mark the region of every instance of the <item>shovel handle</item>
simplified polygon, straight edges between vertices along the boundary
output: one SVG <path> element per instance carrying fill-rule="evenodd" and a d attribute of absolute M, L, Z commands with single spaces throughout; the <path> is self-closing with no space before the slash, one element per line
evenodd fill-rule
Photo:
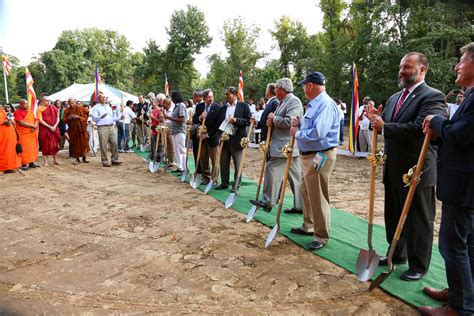
<path fill-rule="evenodd" d="M 258 185 L 256 193 L 256 200 L 258 200 L 262 182 L 266 164 L 266 155 L 268 151 L 270 144 L 271 138 L 272 126 L 271 125 L 268 129 L 265 144 L 265 150 L 263 150 L 261 167 L 259 176 Z"/>
<path fill-rule="evenodd" d="M 414 173 L 411 178 L 409 190 L 407 195 L 397 227 L 391 247 L 390 252 L 392 252 L 392 247 L 395 248 L 395 246 L 400 237 L 402 230 L 406 220 L 416 188 L 418 184 L 418 179 L 422 171 L 424 165 L 426 154 L 428 150 L 430 143 L 430 136 L 427 134 L 424 139 L 422 147 Z"/>
<path fill-rule="evenodd" d="M 371 225 L 373 224 L 374 213 L 375 185 L 376 169 L 376 165 L 372 163 L 371 165 L 370 178 L 370 186 L 369 207 L 368 220 L 368 224 Z M 376 158 L 375 157 L 377 146 L 377 131 L 374 129 L 372 132 L 372 149 L 371 151 L 372 157 Z"/>
<path fill-rule="evenodd" d="M 242 151 L 242 155 L 237 174 L 236 179 L 238 179 L 241 175 L 245 158 L 246 148 L 248 147 L 244 147 Z M 252 121 L 249 128 L 247 135 L 247 139 L 249 139 L 251 134 L 253 130 L 254 125 L 254 121 Z M 237 181 L 236 184 L 235 189 L 237 189 Z"/>
<path fill-rule="evenodd" d="M 188 170 L 188 160 L 189 152 L 190 134 L 190 130 L 191 129 L 187 128 L 186 149 L 186 155 L 185 162 L 186 170 Z M 189 122 L 190 125 L 192 122 L 193 112 L 191 109 L 188 122 Z"/>
<path fill-rule="evenodd" d="M 222 151 L 225 140 L 221 139 L 219 145 L 217 155 L 214 162 L 213 170 L 212 171 L 213 179 L 214 181 L 216 177 L 217 179 L 218 174 L 220 158 Z"/>
<path fill-rule="evenodd" d="M 280 196 L 277 214 L 276 223 L 278 225 L 280 225 L 280 217 L 284 199 L 286 189 L 286 185 L 292 160 L 292 155 L 291 153 L 287 159 L 287 161 L 285 171 L 281 186 Z M 290 146 L 292 149 L 294 148 L 295 138 L 296 137 L 292 136 L 290 142 Z"/>
<path fill-rule="evenodd" d="M 197 174 L 197 170 L 200 163 L 201 150 L 202 144 L 202 140 L 200 137 L 199 139 L 198 151 L 197 156 L 195 169 L 195 173 Z M 206 116 L 205 116 L 202 121 L 201 126 L 205 126 Z M 199 138 L 199 131 L 197 131 L 198 135 Z"/>

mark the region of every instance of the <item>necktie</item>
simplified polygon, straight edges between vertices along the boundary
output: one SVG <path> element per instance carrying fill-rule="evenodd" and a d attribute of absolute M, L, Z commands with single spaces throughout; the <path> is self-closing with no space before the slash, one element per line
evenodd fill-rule
<path fill-rule="evenodd" d="M 209 112 L 210 106 L 206 105 L 205 110 L 207 114 Z"/>
<path fill-rule="evenodd" d="M 396 117 L 401 108 L 407 97 L 409 93 L 409 90 L 405 88 L 402 94 L 397 103 L 393 117 L 394 118 Z"/>

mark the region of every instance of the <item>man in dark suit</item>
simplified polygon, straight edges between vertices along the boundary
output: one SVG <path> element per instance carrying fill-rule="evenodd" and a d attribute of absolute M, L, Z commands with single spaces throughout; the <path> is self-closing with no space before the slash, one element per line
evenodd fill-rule
<path fill-rule="evenodd" d="M 439 144 L 438 160 L 437 198 L 442 201 L 442 214 L 439 238 L 439 250 L 445 261 L 447 279 L 449 288 L 441 291 L 430 288 L 424 288 L 424 292 L 431 297 L 449 304 L 436 308 L 425 306 L 420 307 L 420 312 L 424 315 L 474 315 L 474 309 L 474 149 L 474 41 L 461 48 L 462 57 L 455 68 L 457 75 L 456 84 L 469 89 L 465 93 L 465 99 L 451 119 L 441 116 L 427 115 L 423 124 L 424 132 L 433 136 Z"/>
<path fill-rule="evenodd" d="M 237 101 L 237 90 L 235 87 L 231 86 L 227 88 L 225 95 L 226 100 L 225 113 L 225 119 L 230 124 L 232 124 L 234 130 L 228 141 L 225 142 L 222 151 L 220 159 L 221 183 L 216 188 L 216 190 L 227 189 L 229 186 L 230 163 L 231 157 L 234 164 L 234 181 L 236 180 L 236 176 L 242 155 L 241 139 L 247 137 L 246 132 L 246 128 L 250 123 L 251 114 L 248 104 Z"/>
<path fill-rule="evenodd" d="M 260 119 L 261 131 L 261 140 L 264 141 L 266 140 L 268 128 L 267 124 L 266 124 L 268 116 L 270 113 L 274 113 L 280 102 L 276 96 L 276 87 L 275 83 L 271 83 L 267 85 L 267 89 L 266 90 L 265 95 L 268 100 L 263 113 Z"/>
<path fill-rule="evenodd" d="M 197 130 L 201 122 L 200 117 L 205 108 L 205 104 L 203 100 L 203 90 L 198 89 L 193 92 L 193 97 L 195 104 L 195 108 L 192 121 L 191 136 L 193 151 L 194 160 L 196 168 L 196 174 L 202 174 L 200 165 L 197 161 L 197 155 L 198 151 L 199 141 Z"/>
<path fill-rule="evenodd" d="M 380 106 L 377 110 L 371 105 L 366 114 L 371 120 L 372 126 L 384 135 L 384 150 L 387 157 L 384 167 L 383 181 L 385 188 L 385 208 L 384 213 L 387 242 L 392 242 L 401 213 L 409 188 L 405 186 L 401 177 L 416 164 L 422 145 L 424 137 L 422 130 L 422 124 L 425 117 L 431 114 L 446 114 L 446 108 L 443 93 L 428 86 L 424 81 L 428 68 L 428 58 L 421 53 L 413 52 L 404 56 L 400 62 L 399 77 L 399 86 L 403 90 L 396 93 L 389 98 L 382 114 Z M 420 279 L 428 270 L 431 258 L 435 209 L 436 159 L 435 148 L 431 146 L 426 157 L 424 171 L 414 196 L 404 229 L 398 243 L 393 256 L 393 262 L 397 264 L 405 263 L 408 259 L 409 269 L 401 274 L 401 279 L 409 281 L 415 281 Z M 387 257 L 381 257 L 380 265 L 387 265 Z"/>
<path fill-rule="evenodd" d="M 211 175 L 211 168 L 212 166 L 212 174 L 216 178 L 214 167 L 217 157 L 220 134 L 219 126 L 225 118 L 225 108 L 223 112 L 223 105 L 214 102 L 213 90 L 207 89 L 203 91 L 203 96 L 205 104 L 205 109 L 201 115 L 201 120 L 206 117 L 205 125 L 208 133 L 202 134 L 202 144 L 200 160 L 200 165 L 204 179 L 202 184 L 206 184 L 210 181 Z M 209 158 L 211 161 L 211 166 L 209 164 Z"/>

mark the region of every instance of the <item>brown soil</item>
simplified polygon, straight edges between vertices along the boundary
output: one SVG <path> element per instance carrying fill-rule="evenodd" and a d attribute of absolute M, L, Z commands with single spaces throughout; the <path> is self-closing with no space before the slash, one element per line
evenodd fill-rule
<path fill-rule="evenodd" d="M 103 169 L 98 158 L 91 158 L 91 163 L 73 166 L 72 161 L 60 154 L 61 165 L 28 171 L 23 175 L 19 173 L 0 175 L 1 192 L 0 197 L 0 314 L 28 314 L 193 313 L 366 315 L 371 314 L 416 315 L 413 308 L 379 290 L 368 293 L 368 283 L 360 283 L 354 275 L 318 256 L 310 253 L 280 236 L 268 250 L 263 243 L 270 229 L 256 222 L 246 224 L 242 214 L 224 208 L 221 203 L 167 174 L 150 174 L 143 159 L 134 154 L 121 154 L 123 166 Z M 368 162 L 364 159 L 355 159 L 339 156 L 331 184 L 332 205 L 364 217 L 368 203 Z M 245 174 L 256 176 L 260 157 L 258 150 L 251 148 Z M 383 188 L 377 181 L 377 223 L 382 223 Z"/>

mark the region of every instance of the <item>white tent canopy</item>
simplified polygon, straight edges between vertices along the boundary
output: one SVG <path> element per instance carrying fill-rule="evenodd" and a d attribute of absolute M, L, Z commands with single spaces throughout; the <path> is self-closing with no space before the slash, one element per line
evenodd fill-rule
<path fill-rule="evenodd" d="M 86 84 L 80 84 L 74 83 L 74 84 L 56 93 L 49 96 L 49 99 L 54 102 L 55 100 L 66 101 L 70 98 L 73 98 L 79 101 L 84 102 L 90 102 L 91 97 L 94 92 L 95 85 L 94 83 Z M 116 88 L 106 84 L 101 83 L 99 90 L 107 97 L 109 102 L 114 105 L 118 105 L 125 104 L 128 100 L 132 100 L 134 103 L 138 103 L 138 97 L 126 92 L 120 90 Z"/>

